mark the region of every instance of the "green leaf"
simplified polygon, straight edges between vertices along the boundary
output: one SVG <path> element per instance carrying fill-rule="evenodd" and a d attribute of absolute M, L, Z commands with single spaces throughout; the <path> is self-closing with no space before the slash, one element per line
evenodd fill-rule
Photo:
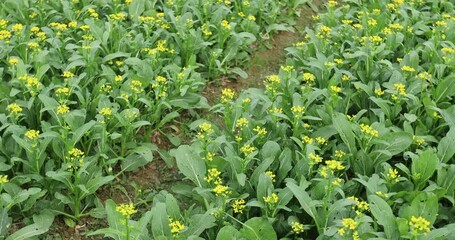
<path fill-rule="evenodd" d="M 27 226 L 15 232 L 7 238 L 5 239 L 8 240 L 26 240 L 31 238 L 32 237 L 40 235 L 46 233 L 53 222 L 54 218 L 54 217 L 51 213 L 45 212 L 39 215 L 34 215 L 33 220 L 34 218 L 34 223 Z"/>
<path fill-rule="evenodd" d="M 412 178 L 416 186 L 416 189 L 422 189 L 423 187 L 434 173 L 436 169 L 438 161 L 438 157 L 434 152 L 432 149 L 428 149 L 422 153 L 418 158 L 414 159 L 413 160 L 411 168 Z"/>
<path fill-rule="evenodd" d="M 183 174 L 197 186 L 202 187 L 204 182 L 203 179 L 206 173 L 206 166 L 204 160 L 196 154 L 192 148 L 188 145 L 184 145 L 170 151 L 170 155 L 176 158 L 176 162 L 179 169 Z"/>
<path fill-rule="evenodd" d="M 157 238 L 163 236 L 170 236 L 171 233 L 169 227 L 169 221 L 166 209 L 166 204 L 161 202 L 158 202 L 154 208 L 152 208 L 152 232 L 154 237 Z"/>
<path fill-rule="evenodd" d="M 173 195 L 171 194 L 166 194 L 166 207 L 168 214 L 171 218 L 176 219 L 180 217 L 181 213 L 180 214 L 180 209 L 177 201 Z"/>
<path fill-rule="evenodd" d="M 215 224 L 216 219 L 211 215 L 206 213 L 207 214 L 196 214 L 192 216 L 191 217 L 188 228 L 183 234 L 183 236 L 188 236 L 186 237 L 193 236 L 198 236 L 203 233 L 205 229 L 208 229 L 213 227 L 217 224 Z"/>
<path fill-rule="evenodd" d="M 131 18 L 136 18 L 142 14 L 142 13 L 145 9 L 145 0 L 135 0 L 130 4 L 129 9 L 129 14 Z"/>
<path fill-rule="evenodd" d="M 238 75 L 242 78 L 244 79 L 248 78 L 248 74 L 243 70 L 240 68 L 236 67 L 232 69 L 229 71 Z"/>
<path fill-rule="evenodd" d="M 450 97 L 455 94 L 455 75 L 450 75 L 444 79 L 437 84 L 436 88 L 433 93 L 433 99 L 435 99 L 435 102 L 438 103 L 446 100 L 446 98 Z"/>
<path fill-rule="evenodd" d="M 225 227 L 221 228 L 217 235 L 216 240 L 236 240 L 238 239 L 239 231 L 235 228 L 233 226 L 227 225 L 229 226 L 223 226 Z"/>
<path fill-rule="evenodd" d="M 115 177 L 113 176 L 106 176 L 102 177 L 98 177 L 94 179 L 89 180 L 85 186 L 87 190 L 87 193 L 82 195 L 82 197 L 87 196 L 85 195 L 90 195 L 96 192 L 97 189 L 106 184 L 112 181 Z"/>
<path fill-rule="evenodd" d="M 320 224 L 319 215 L 316 209 L 316 201 L 312 200 L 308 193 L 305 191 L 306 187 L 301 184 L 301 186 L 297 186 L 296 184 L 292 182 L 288 182 L 286 185 L 293 193 L 299 202 L 303 210 L 311 217 L 312 217 L 316 224 L 319 231 L 319 226 L 321 226 Z"/>
<path fill-rule="evenodd" d="M 382 140 L 376 145 L 375 150 L 375 156 L 371 156 L 374 160 L 375 166 L 376 166 L 385 161 L 389 160 L 393 156 L 405 151 L 413 142 L 413 136 L 411 133 L 401 132 L 392 132 L 384 134 L 377 140 Z M 386 150 L 390 155 L 385 154 Z"/>
<path fill-rule="evenodd" d="M 355 136 L 352 129 L 351 124 L 342 113 L 334 113 L 332 117 L 333 123 L 333 125 L 339 134 L 344 143 L 346 144 L 350 152 L 351 153 L 355 154 L 356 150 L 355 143 Z"/>
<path fill-rule="evenodd" d="M 8 210 L 5 208 L 1 208 L 0 211 L 0 237 L 5 236 L 8 232 L 10 225 L 11 227 L 12 220 L 13 219 L 8 216 Z"/>
<path fill-rule="evenodd" d="M 245 238 L 249 240 L 261 240 L 265 239 L 270 240 L 276 240 L 277 238 L 276 232 L 275 232 L 273 227 L 267 220 L 263 218 L 256 217 L 250 219 L 246 222 L 244 223 L 243 227 L 240 231 L 239 237 L 241 237 Z"/>
<path fill-rule="evenodd" d="M 400 212 L 402 217 L 406 218 L 406 219 L 410 220 L 412 216 L 416 217 L 421 216 L 430 222 L 431 225 L 435 223 L 437 216 L 439 212 L 439 205 L 437 196 L 434 193 L 422 191 L 412 201 L 410 205 L 406 207 Z"/>
<path fill-rule="evenodd" d="M 437 147 L 438 151 L 437 153 L 439 158 L 441 159 L 441 162 L 445 163 L 449 161 L 453 156 L 455 153 L 455 129 L 453 126 L 443 139 L 441 139 Z"/>
<path fill-rule="evenodd" d="M 378 196 L 374 195 L 369 195 L 368 198 L 370 206 L 370 210 L 373 216 L 377 219 L 377 223 L 384 227 L 384 231 L 388 239 L 399 239 L 400 234 L 398 230 L 398 227 L 395 220 L 396 218 L 393 213 L 392 210 L 385 200 L 384 200 Z"/>
<path fill-rule="evenodd" d="M 81 139 L 83 135 L 87 133 L 96 123 L 94 120 L 92 120 L 78 128 L 73 134 L 72 139 L 72 144 L 74 145 Z"/>

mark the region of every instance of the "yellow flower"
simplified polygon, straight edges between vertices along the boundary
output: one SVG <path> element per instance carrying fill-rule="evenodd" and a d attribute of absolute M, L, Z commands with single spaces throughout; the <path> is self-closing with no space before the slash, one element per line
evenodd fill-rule
<path fill-rule="evenodd" d="M 382 191 L 377 191 L 376 194 L 377 195 L 380 197 L 384 198 L 388 198 L 388 194 L 386 193 L 380 192 Z"/>
<path fill-rule="evenodd" d="M 281 81 L 280 77 L 277 75 L 272 75 L 268 76 L 266 80 L 271 83 L 279 84 Z"/>
<path fill-rule="evenodd" d="M 232 204 L 232 206 L 234 213 L 243 213 L 243 211 L 245 208 L 246 207 L 245 204 L 246 203 L 244 199 L 236 199 Z"/>
<path fill-rule="evenodd" d="M 70 90 L 70 89 L 66 87 L 62 87 L 57 89 L 56 89 L 55 93 L 60 97 L 67 96 L 69 96 Z"/>
<path fill-rule="evenodd" d="M 334 160 L 328 160 L 324 162 L 326 163 L 325 164 L 332 170 L 343 170 L 345 168 L 342 164 L 341 162 Z"/>
<path fill-rule="evenodd" d="M 246 18 L 250 21 L 255 21 L 256 20 L 255 16 L 251 15 L 250 15 Z"/>
<path fill-rule="evenodd" d="M 246 118 L 242 117 L 243 118 L 239 118 L 236 122 L 235 127 L 241 129 L 246 126 L 248 125 L 248 120 Z"/>
<path fill-rule="evenodd" d="M 417 71 L 413 68 L 409 66 L 405 65 L 406 66 L 401 67 L 401 70 L 405 72 L 413 72 Z"/>
<path fill-rule="evenodd" d="M 72 21 L 68 23 L 68 26 L 72 28 L 76 28 L 77 26 L 77 21 Z"/>
<path fill-rule="evenodd" d="M 9 21 L 4 19 L 0 19 L 0 29 L 5 29 L 7 26 Z"/>
<path fill-rule="evenodd" d="M 74 77 L 74 74 L 68 71 L 64 71 L 62 75 L 64 78 L 69 78 Z"/>
<path fill-rule="evenodd" d="M 425 237 L 427 232 L 430 232 L 430 222 L 424 218 L 420 216 L 418 217 L 412 216 L 410 221 L 409 224 L 410 225 L 412 234 L 415 236 L 419 235 L 420 233 L 424 233 Z"/>
<path fill-rule="evenodd" d="M 342 91 L 341 87 L 335 86 L 330 86 L 331 91 L 333 91 L 335 93 L 340 93 Z"/>
<path fill-rule="evenodd" d="M 275 193 L 271 193 L 273 194 L 265 197 L 263 197 L 264 202 L 270 206 L 271 207 L 272 207 L 276 204 L 278 203 L 279 198 L 277 194 Z"/>
<path fill-rule="evenodd" d="M 18 24 L 14 24 L 12 27 L 12 31 L 17 32 L 22 31 L 23 29 L 23 25 L 19 23 Z"/>
<path fill-rule="evenodd" d="M 235 94 L 233 90 L 231 89 L 225 88 L 223 89 L 222 90 L 222 94 L 221 99 L 222 103 L 227 103 L 228 101 L 233 99 Z"/>
<path fill-rule="evenodd" d="M 291 224 L 292 230 L 295 234 L 299 234 L 304 232 L 304 225 L 298 222 L 292 222 Z"/>
<path fill-rule="evenodd" d="M 295 106 L 291 107 L 291 110 L 295 118 L 300 118 L 305 112 L 305 107 L 301 106 Z"/>
<path fill-rule="evenodd" d="M 328 39 L 331 35 L 331 33 L 332 29 L 330 27 L 323 25 L 319 27 L 319 30 L 317 34 L 317 37 L 323 39 Z"/>
<path fill-rule="evenodd" d="M 421 138 L 417 138 L 415 141 L 417 145 L 421 146 L 425 141 L 425 140 Z"/>
<path fill-rule="evenodd" d="M 214 183 L 216 185 L 220 185 L 222 182 L 220 176 L 221 172 L 219 171 L 215 168 L 212 168 L 208 170 L 207 178 L 206 176 L 204 179 L 208 184 Z"/>
<path fill-rule="evenodd" d="M 342 158 L 347 154 L 341 150 L 335 150 L 335 157 L 339 158 L 340 159 Z"/>
<path fill-rule="evenodd" d="M 166 78 L 161 76 L 157 76 L 155 80 L 159 83 L 164 84 L 166 84 L 167 80 Z"/>
<path fill-rule="evenodd" d="M 250 145 L 251 144 L 247 144 L 243 146 L 242 146 L 240 150 L 241 150 L 241 152 L 245 154 L 247 156 L 255 151 L 256 149 L 255 147 Z"/>
<path fill-rule="evenodd" d="M 343 74 L 342 79 L 342 81 L 349 81 L 350 80 L 350 76 L 348 75 Z"/>
<path fill-rule="evenodd" d="M 209 29 L 207 25 L 208 24 L 203 24 L 201 27 L 202 31 L 205 36 L 211 36 L 213 34 Z"/>
<path fill-rule="evenodd" d="M 112 115 L 113 111 L 112 108 L 109 107 L 106 107 L 102 108 L 99 112 L 99 114 L 103 115 L 104 117 L 108 117 Z"/>
<path fill-rule="evenodd" d="M 35 130 L 31 129 L 33 130 L 28 130 L 25 134 L 26 137 L 31 140 L 35 140 L 39 138 L 40 131 L 36 130 Z"/>
<path fill-rule="evenodd" d="M 271 178 L 272 182 L 275 182 L 276 175 L 271 171 L 268 171 L 264 173 Z"/>
<path fill-rule="evenodd" d="M 140 81 L 136 80 L 132 80 L 130 87 L 130 88 L 134 93 L 138 94 L 144 91 L 142 87 L 142 83 Z"/>
<path fill-rule="evenodd" d="M 57 114 L 61 114 L 62 115 L 69 112 L 69 110 L 70 110 L 68 106 L 64 104 L 60 105 L 57 108 Z"/>
<path fill-rule="evenodd" d="M 404 96 L 406 95 L 406 88 L 404 84 L 400 83 L 396 83 L 393 85 L 395 89 L 398 93 L 399 95 Z"/>
<path fill-rule="evenodd" d="M 345 229 L 354 230 L 357 228 L 358 224 L 359 223 L 354 220 L 355 219 L 349 218 L 343 218 L 342 221 L 343 226 Z"/>
<path fill-rule="evenodd" d="M 329 0 L 328 3 L 329 6 L 332 7 L 336 7 L 338 4 L 338 2 L 334 0 Z M 303 233 L 303 228 L 302 231 Z"/>
<path fill-rule="evenodd" d="M 229 187 L 224 185 L 218 184 L 220 185 L 218 185 L 212 190 L 215 192 L 216 196 L 227 196 L 229 193 L 228 188 L 229 190 Z"/>
<path fill-rule="evenodd" d="M 8 183 L 9 182 L 8 177 L 7 175 L 0 175 L 0 184 Z"/>
<path fill-rule="evenodd" d="M 367 22 L 368 26 L 373 27 L 377 25 L 377 21 L 374 19 L 369 19 Z"/>
<path fill-rule="evenodd" d="M 381 88 L 376 88 L 374 92 L 375 92 L 376 95 L 381 96 L 385 93 L 382 89 L 381 91 Z"/>
<path fill-rule="evenodd" d="M 132 203 L 128 203 L 130 204 L 121 204 L 116 207 L 116 211 L 120 213 L 122 215 L 129 218 L 132 215 L 136 213 L 137 213 L 137 211 Z"/>
<path fill-rule="evenodd" d="M 377 137 L 379 136 L 379 132 L 371 127 L 371 126 L 364 124 L 360 124 L 361 132 L 367 135 L 368 135 L 372 136 Z"/>
<path fill-rule="evenodd" d="M 312 144 L 314 142 L 313 138 L 309 137 L 310 136 L 303 135 L 302 137 L 302 141 L 308 144 Z"/>
<path fill-rule="evenodd" d="M 322 157 L 314 153 L 310 153 L 309 156 L 308 156 L 311 162 L 311 164 L 314 164 L 322 162 Z"/>
<path fill-rule="evenodd" d="M 288 66 L 282 66 L 280 67 L 281 69 L 282 70 L 289 73 L 293 71 L 294 70 L 294 66 L 290 65 L 286 65 Z"/>
<path fill-rule="evenodd" d="M 14 114 L 21 113 L 23 111 L 22 107 L 21 107 L 16 103 L 11 103 L 13 104 L 9 104 L 7 107 L 7 110 L 12 113 Z"/>
<path fill-rule="evenodd" d="M 70 156 L 75 158 L 79 157 L 83 157 L 84 153 L 84 152 L 77 148 L 72 148 L 72 149 L 68 151 L 68 152 Z"/>
<path fill-rule="evenodd" d="M 255 131 L 259 137 L 262 137 L 266 135 L 267 134 L 267 130 L 264 128 L 262 128 L 258 126 L 252 130 Z"/>
<path fill-rule="evenodd" d="M 203 123 L 199 125 L 199 130 L 197 134 L 198 138 L 204 139 L 208 137 L 208 136 L 214 132 L 214 131 L 211 124 L 206 122 Z"/>
<path fill-rule="evenodd" d="M 16 65 L 19 61 L 19 59 L 14 57 L 13 57 L 9 59 L 8 63 L 11 65 Z"/>
<path fill-rule="evenodd" d="M 343 59 L 339 59 L 338 58 L 334 59 L 334 62 L 337 64 L 343 64 L 344 63 Z"/>
<path fill-rule="evenodd" d="M 172 219 L 168 219 L 170 220 L 169 226 L 172 234 L 176 235 L 182 231 L 184 230 L 185 226 L 182 222 L 177 220 L 173 221 Z"/>
<path fill-rule="evenodd" d="M 0 30 L 0 40 L 3 40 L 11 38 L 12 35 L 11 34 L 8 30 Z"/>
<path fill-rule="evenodd" d="M 307 82 L 314 82 L 315 80 L 315 75 L 311 73 L 304 73 L 303 76 L 303 80 Z"/>
<path fill-rule="evenodd" d="M 30 48 L 33 49 L 37 49 L 39 46 L 40 45 L 36 42 L 30 42 L 26 45 Z"/>
<path fill-rule="evenodd" d="M 227 29 L 225 30 L 230 30 L 232 27 L 228 21 L 226 20 L 222 20 L 221 24 L 222 28 Z"/>
<path fill-rule="evenodd" d="M 399 182 L 399 179 L 400 175 L 398 173 L 397 169 L 389 168 L 388 172 L 386 176 L 389 181 L 394 182 Z"/>
<path fill-rule="evenodd" d="M 123 13 L 118 13 L 114 14 L 110 14 L 109 17 L 115 21 L 122 21 L 126 19 L 126 15 Z"/>
<path fill-rule="evenodd" d="M 340 186 L 342 181 L 342 179 L 338 178 L 336 178 L 336 179 L 332 181 L 332 184 L 335 186 Z"/>
<path fill-rule="evenodd" d="M 132 0 L 125 0 L 125 3 L 129 5 L 130 4 L 134 1 Z"/>
<path fill-rule="evenodd" d="M 419 74 L 418 73 L 418 77 L 421 79 L 426 80 L 430 80 L 432 76 L 432 75 L 427 72 L 423 72 Z"/>

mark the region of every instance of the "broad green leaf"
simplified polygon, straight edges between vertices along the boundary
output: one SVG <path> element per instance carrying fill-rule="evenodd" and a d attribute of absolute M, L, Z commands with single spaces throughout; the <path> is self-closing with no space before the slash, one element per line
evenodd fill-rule
<path fill-rule="evenodd" d="M 85 186 L 87 191 L 88 192 L 82 195 L 83 196 L 90 195 L 96 192 L 97 189 L 106 184 L 112 181 L 115 177 L 113 176 L 106 176 L 102 177 L 98 177 L 94 179 L 89 180 Z"/>
<path fill-rule="evenodd" d="M 452 97 L 455 93 L 455 75 L 451 75 L 445 78 L 437 84 L 436 88 L 433 93 L 433 99 L 438 103 L 446 100 L 447 97 Z"/>
<path fill-rule="evenodd" d="M 413 160 L 411 168 L 412 178 L 416 186 L 416 189 L 422 189 L 423 187 L 432 176 L 436 169 L 438 161 L 438 157 L 434 152 L 432 149 L 428 149 L 422 153 L 418 158 L 414 159 Z"/>
<path fill-rule="evenodd" d="M 339 134 L 344 143 L 346 144 L 350 152 L 354 154 L 357 150 L 356 151 L 355 140 L 355 136 L 350 123 L 346 118 L 346 116 L 340 113 L 335 113 L 332 117 L 333 125 Z"/>
<path fill-rule="evenodd" d="M 8 210 L 5 208 L 1 208 L 0 211 L 0 238 L 5 236 L 7 233 L 10 227 L 12 222 L 12 217 L 11 219 L 8 215 Z"/>
<path fill-rule="evenodd" d="M 411 133 L 401 132 L 391 132 L 383 135 L 379 137 L 380 143 L 376 144 L 375 151 L 376 149 L 375 155 L 370 157 L 372 157 L 375 164 L 376 165 L 388 160 L 393 157 L 393 156 L 405 151 L 413 142 L 413 136 Z M 383 154 L 386 150 L 390 155 Z"/>
<path fill-rule="evenodd" d="M 299 202 L 303 210 L 311 217 L 312 217 L 316 224 L 319 231 L 320 221 L 320 216 L 317 211 L 316 208 L 316 201 L 312 200 L 308 193 L 305 191 L 306 187 L 301 185 L 302 186 L 297 186 L 296 184 L 292 182 L 288 182 L 286 185 L 293 193 L 296 198 Z"/>
<path fill-rule="evenodd" d="M 188 229 L 183 233 L 183 236 L 198 236 L 204 232 L 204 230 L 214 227 L 216 225 L 215 222 L 216 219 L 211 215 L 207 213 L 205 214 L 196 214 L 192 216 L 191 217 L 189 223 Z"/>
<path fill-rule="evenodd" d="M 51 225 L 55 217 L 51 214 L 46 212 L 39 215 L 35 215 L 34 217 L 34 221 L 35 223 L 29 225 L 15 232 L 7 238 L 5 239 L 8 240 L 26 240 L 39 235 L 46 233 Z"/>
<path fill-rule="evenodd" d="M 180 217 L 181 213 L 180 214 L 180 209 L 177 201 L 173 195 L 171 194 L 166 194 L 166 207 L 168 214 L 171 218 L 176 219 Z"/>
<path fill-rule="evenodd" d="M 400 211 L 400 216 L 410 220 L 413 216 L 418 217 L 420 216 L 424 218 L 429 221 L 431 225 L 435 223 L 438 214 L 439 208 L 438 198 L 434 193 L 422 191 L 414 198 L 409 206 L 407 206 Z"/>
<path fill-rule="evenodd" d="M 393 213 L 392 210 L 385 200 L 384 200 L 378 196 L 374 195 L 369 195 L 368 198 L 371 212 L 373 216 L 377 219 L 377 223 L 383 226 L 387 239 L 398 239 L 400 235 L 395 219 L 396 218 Z"/>
<path fill-rule="evenodd" d="M 184 145 L 176 149 L 172 149 L 170 152 L 171 156 L 176 158 L 177 165 L 180 171 L 190 180 L 197 186 L 202 187 L 204 182 L 203 179 L 206 173 L 206 166 L 204 160 L 196 154 L 192 148 L 188 145 Z"/>
<path fill-rule="evenodd" d="M 78 128 L 73 134 L 72 139 L 72 144 L 74 145 L 91 129 L 96 123 L 96 121 L 92 120 Z"/>
<path fill-rule="evenodd" d="M 449 132 L 447 133 L 445 137 L 441 139 L 437 147 L 438 151 L 437 153 L 442 162 L 446 163 L 447 162 L 452 158 L 455 153 L 455 127 L 451 127 Z"/>
<path fill-rule="evenodd" d="M 158 202 L 155 207 L 152 208 L 152 232 L 154 237 L 156 238 L 166 236 L 170 236 L 171 233 L 169 227 L 169 220 L 166 209 L 166 204 L 161 202 Z"/>
<path fill-rule="evenodd" d="M 256 217 L 250 219 L 246 222 L 243 224 L 243 228 L 240 231 L 240 232 L 239 236 L 245 238 L 249 240 L 261 240 L 265 239 L 270 240 L 276 240 L 277 236 L 275 231 L 273 227 L 267 220 L 263 218 Z"/>
<path fill-rule="evenodd" d="M 235 228 L 233 226 L 227 225 L 229 226 L 223 226 L 225 227 L 221 228 L 217 235 L 216 240 L 236 240 L 238 239 L 239 231 Z"/>
<path fill-rule="evenodd" d="M 145 9 L 145 0 L 135 0 L 130 4 L 129 9 L 129 14 L 131 18 L 136 18 L 140 16 Z"/>

